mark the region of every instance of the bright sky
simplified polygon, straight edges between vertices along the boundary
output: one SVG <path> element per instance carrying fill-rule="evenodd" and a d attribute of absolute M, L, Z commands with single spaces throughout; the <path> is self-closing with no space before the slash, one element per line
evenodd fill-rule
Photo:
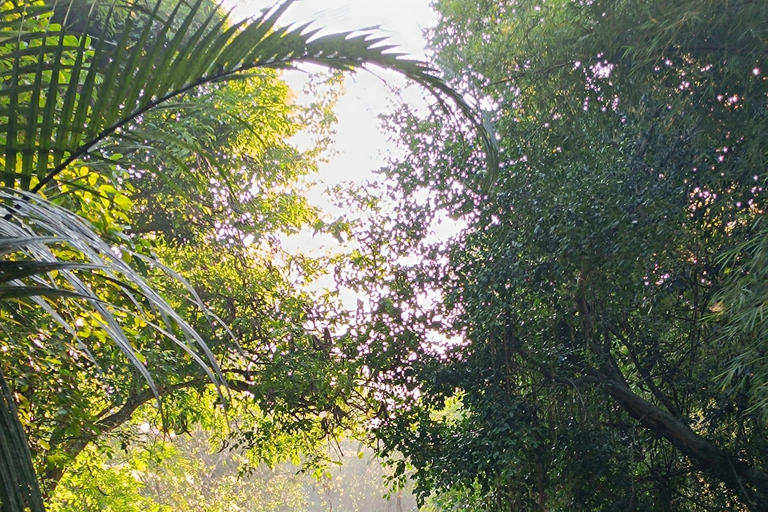
<path fill-rule="evenodd" d="M 380 127 L 379 114 L 391 112 L 402 100 L 417 108 L 423 108 L 434 100 L 418 86 L 407 86 L 407 82 L 396 74 L 373 68 L 375 75 L 361 70 L 345 79 L 344 96 L 340 100 L 335 111 L 338 117 L 333 156 L 319 168 L 318 185 L 309 194 L 310 201 L 321 206 L 333 217 L 343 214 L 349 216 L 355 212 L 337 211 L 323 192 L 327 189 L 343 182 L 363 183 L 375 179 L 374 171 L 385 165 L 388 158 L 402 155 L 403 148 L 393 147 Z M 324 27 L 324 33 L 339 32 L 377 27 L 402 52 L 422 60 L 425 56 L 424 30 L 435 26 L 437 19 L 429 0 L 298 0 L 283 17 L 282 24 L 314 22 L 316 27 Z M 281 240 L 283 249 L 290 253 L 309 253 L 336 252 L 339 243 L 330 236 L 318 237 L 307 232 Z M 235 17 L 256 15 L 261 9 L 275 5 L 272 0 L 225 0 L 228 4 L 243 6 L 234 12 Z M 437 238 L 449 238 L 461 228 L 454 222 L 439 222 L 434 227 Z M 307 73 L 292 71 L 285 74 L 286 81 L 297 92 L 301 91 L 307 79 Z M 341 290 L 341 298 L 346 307 L 354 309 L 357 297 L 350 290 Z M 333 287 L 333 276 L 327 276 L 314 284 L 313 288 Z M 400 90 L 397 98 L 389 89 L 392 85 Z M 435 300 L 436 296 L 431 295 L 424 300 Z"/>
<path fill-rule="evenodd" d="M 345 94 L 337 108 L 339 123 L 337 128 L 336 149 L 340 154 L 321 170 L 321 179 L 331 184 L 341 180 L 352 180 L 359 181 L 371 177 L 370 171 L 379 167 L 384 163 L 382 156 L 387 154 L 389 145 L 379 128 L 378 115 L 391 110 L 393 102 L 397 101 L 382 82 L 380 77 L 384 78 L 391 84 L 400 87 L 405 86 L 405 81 L 395 74 L 374 70 L 378 76 L 362 71 L 348 77 L 345 83 Z M 436 22 L 428 0 L 392 0 L 385 2 L 366 0 L 304 0 L 297 3 L 287 14 L 286 18 L 292 21 L 317 19 L 317 25 L 325 27 L 330 31 L 343 31 L 376 26 L 405 52 L 419 58 L 424 58 L 424 47 L 423 30 Z M 414 87 L 404 92 L 404 97 L 409 103 L 424 104 L 423 93 Z M 289 84 L 293 77 L 288 76 Z"/>
<path fill-rule="evenodd" d="M 387 157 L 398 153 L 381 130 L 377 115 L 390 112 L 399 100 L 387 88 L 382 79 L 401 89 L 407 83 L 396 74 L 374 69 L 375 74 L 362 71 L 346 76 L 344 93 L 336 109 L 338 119 L 333 156 L 328 163 L 322 165 L 317 180 L 319 184 L 310 195 L 311 200 L 332 212 L 332 208 L 322 193 L 325 189 L 345 181 L 363 182 L 374 177 L 372 172 L 384 164 Z M 383 34 L 389 36 L 393 44 L 397 44 L 400 50 L 417 58 L 424 59 L 424 44 L 423 31 L 437 22 L 428 0 L 390 0 L 386 2 L 367 0 L 298 0 L 281 19 L 282 24 L 313 22 L 316 27 L 323 27 L 325 32 L 341 32 L 378 26 Z M 235 17 L 254 15 L 264 8 L 274 5 L 274 0 L 228 0 L 228 4 L 236 6 Z M 412 85 L 402 91 L 401 97 L 414 107 L 426 105 L 424 91 Z M 304 237 L 295 237 L 283 245 L 291 252 L 304 250 L 317 245 L 319 241 L 310 242 Z M 285 77 L 290 86 L 300 93 L 307 77 L 306 73 L 287 72 Z"/>
<path fill-rule="evenodd" d="M 318 183 L 308 194 L 310 201 L 324 209 L 330 219 L 340 216 L 355 217 L 360 213 L 338 210 L 325 191 L 342 182 L 363 183 L 376 178 L 374 171 L 385 165 L 388 158 L 401 156 L 404 150 L 393 146 L 380 126 L 379 115 L 393 111 L 403 101 L 420 110 L 434 100 L 422 89 L 413 85 L 409 86 L 399 75 L 374 68 L 372 73 L 361 70 L 346 77 L 343 94 L 335 110 L 338 119 L 334 144 L 329 161 L 320 166 L 319 175 L 311 178 Z M 437 20 L 428 0 L 390 0 L 385 2 L 369 0 L 297 0 L 282 17 L 281 25 L 314 21 L 314 27 L 324 28 L 323 33 L 340 32 L 378 27 L 401 52 L 423 60 L 425 56 L 424 30 L 434 26 Z M 301 253 L 312 255 L 335 253 L 340 249 L 338 241 L 329 235 L 315 236 L 308 229 L 298 235 L 281 238 L 282 249 L 292 254 Z M 225 4 L 239 6 L 233 14 L 237 18 L 256 15 L 263 9 L 274 5 L 274 0 L 224 0 Z M 301 92 L 308 78 L 308 72 L 291 71 L 284 74 L 287 82 L 297 93 Z M 341 299 L 347 308 L 355 309 L 358 297 L 350 290 L 341 290 Z M 313 289 L 334 288 L 334 280 L 331 274 L 310 285 Z M 456 232 L 456 227 L 444 224 L 436 230 L 446 237 Z M 297 138 L 294 142 L 301 148 L 307 139 Z M 393 85 L 400 91 L 396 96 L 390 89 Z M 311 102 L 311 98 L 299 97 L 299 101 Z M 305 68 L 310 73 L 318 68 Z"/>

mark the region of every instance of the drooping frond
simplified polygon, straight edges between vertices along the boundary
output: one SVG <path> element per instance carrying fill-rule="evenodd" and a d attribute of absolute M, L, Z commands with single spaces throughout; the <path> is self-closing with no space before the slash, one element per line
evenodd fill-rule
<path fill-rule="evenodd" d="M 168 106 L 186 94 L 221 82 L 247 76 L 257 68 L 286 68 L 303 61 L 343 70 L 372 65 L 394 70 L 428 88 L 444 106 L 451 100 L 481 133 L 494 163 L 493 142 L 464 100 L 443 83 L 436 72 L 423 63 L 407 59 L 370 31 L 319 36 L 305 26 L 277 27 L 277 22 L 294 0 L 287 0 L 255 19 L 233 23 L 219 11 L 206 9 L 206 0 L 178 1 L 168 11 L 168 0 L 150 0 L 148 8 L 126 0 L 112 0 L 78 12 L 74 0 L 45 3 L 33 0 L 0 3 L 0 186 L 0 270 L 0 307 L 12 308 L 35 304 L 77 340 L 74 317 L 86 317 L 104 330 L 157 394 L 150 370 L 121 325 L 126 318 L 136 318 L 175 343 L 201 365 L 214 383 L 224 383 L 217 364 L 203 340 L 121 257 L 120 251 L 101 239 L 84 220 L 36 195 L 52 185 L 69 165 L 85 159 L 89 165 L 118 157 L 101 149 L 112 140 L 132 137 L 144 144 L 143 115 Z M 3 438 L 0 447 L 1 498 L 12 511 L 18 502 L 36 512 L 43 510 L 26 443 L 8 391 L 4 386 L 0 408 Z"/>
<path fill-rule="evenodd" d="M 159 397 L 159 391 L 143 358 L 134 346 L 122 323 L 126 319 L 138 319 L 176 344 L 196 361 L 214 384 L 226 384 L 213 355 L 202 339 L 146 281 L 121 258 L 123 249 L 108 245 L 82 218 L 33 194 L 0 188 L 0 306 L 11 313 L 23 311 L 25 305 L 37 306 L 56 322 L 80 344 L 84 352 L 90 353 L 88 347 L 78 336 L 76 318 L 85 318 L 102 329 L 126 357 L 136 372 L 144 377 L 155 395 Z M 39 512 L 44 510 L 25 435 L 17 416 L 11 391 L 0 374 L 0 500 L 3 510 L 29 510 Z M 199 300 L 190 286 L 190 298 Z M 197 302 L 204 311 L 206 306 Z"/>
<path fill-rule="evenodd" d="M 137 318 L 175 343 L 201 365 L 213 383 L 223 384 L 224 380 L 213 355 L 202 338 L 122 257 L 127 249 L 110 246 L 83 219 L 32 194 L 0 189 L 0 202 L 3 206 L 0 222 L 0 304 L 7 308 L 21 302 L 36 304 L 74 337 L 79 339 L 72 318 L 86 318 L 100 326 L 115 343 L 156 394 L 158 390 L 148 369 L 121 325 L 122 318 Z M 122 307 L 113 299 L 121 296 Z"/>
<path fill-rule="evenodd" d="M 26 436 L 18 417 L 15 403 L 11 392 L 0 370 L 0 506 L 3 511 L 29 510 L 33 512 L 43 512 L 44 508 L 38 483 L 36 477 Z"/>

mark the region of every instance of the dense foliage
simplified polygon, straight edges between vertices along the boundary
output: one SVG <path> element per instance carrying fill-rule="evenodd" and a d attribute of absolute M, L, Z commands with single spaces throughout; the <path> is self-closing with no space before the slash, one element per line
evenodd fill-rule
<path fill-rule="evenodd" d="M 765 335 L 765 226 L 766 139 L 768 6 L 764 2 L 523 0 L 511 2 L 446 0 L 435 2 L 441 20 L 430 36 L 435 57 L 453 77 L 454 85 L 482 104 L 488 124 L 494 124 L 501 153 L 499 172 L 487 172 L 479 151 L 452 121 L 439 112 L 421 120 L 406 110 L 388 120 L 411 152 L 385 170 L 395 211 L 382 214 L 367 243 L 385 256 L 391 281 L 382 285 L 379 268 L 349 278 L 377 289 L 386 304 L 371 327 L 391 350 L 390 371 L 381 375 L 381 387 L 420 390 L 376 430 L 383 450 L 400 449 L 414 467 L 423 497 L 432 494 L 449 510 L 765 510 L 768 506 Z M 460 233 L 446 242 L 431 235 L 441 224 L 455 223 Z"/>
<path fill-rule="evenodd" d="M 432 52 L 459 96 L 422 64 L 400 58 L 367 34 L 315 37 L 315 32 L 276 26 L 289 1 L 252 20 L 233 23 L 209 0 L 94 3 L 31 1 L 0 3 L 0 163 L 4 188 L 0 190 L 0 502 L 5 510 L 164 510 L 311 509 L 343 500 L 352 511 L 374 507 L 353 490 L 372 487 L 367 463 L 352 456 L 348 472 L 327 478 L 324 465 L 344 436 L 365 437 L 391 464 L 385 478 L 396 486 L 412 477 L 425 510 L 755 511 L 768 509 L 768 274 L 768 229 L 764 217 L 768 138 L 768 3 L 755 1 L 436 0 L 439 25 L 428 33 Z M 345 70 L 367 63 L 397 70 L 442 96 L 426 117 L 404 107 L 383 122 L 407 152 L 383 169 L 380 183 L 340 191 L 341 206 L 368 211 L 364 219 L 329 222 L 305 199 L 302 179 L 316 168 L 331 131 L 338 76 L 328 75 L 315 104 L 297 106 L 277 70 L 299 61 Z M 320 258 L 285 253 L 280 238 L 303 229 L 351 239 L 345 254 Z M 282 473 L 300 465 L 320 476 L 314 490 Z M 287 141 L 302 129 L 315 134 L 315 146 L 302 152 Z M 307 284 L 332 272 L 338 288 L 310 294 Z M 342 308 L 341 289 L 359 296 L 355 312 Z M 451 98 L 467 116 L 456 117 L 441 98 Z M 463 97 L 483 111 L 476 121 Z"/>
<path fill-rule="evenodd" d="M 341 510 L 349 512 L 402 512 L 415 510 L 414 497 L 403 490 L 394 494 L 391 501 L 386 499 L 385 470 L 372 452 L 353 442 L 342 441 L 331 448 L 340 463 L 316 474 L 301 472 L 301 463 L 284 462 L 272 468 L 261 466 L 246 473 L 242 473 L 242 455 L 225 450 L 210 452 L 210 439 L 199 429 L 171 440 L 161 433 L 145 428 L 140 431 L 145 441 L 125 451 L 116 448 L 108 454 L 99 454 L 90 449 L 79 458 L 76 466 L 66 474 L 51 511 L 56 512 L 142 512 L 324 512 L 330 510 Z"/>

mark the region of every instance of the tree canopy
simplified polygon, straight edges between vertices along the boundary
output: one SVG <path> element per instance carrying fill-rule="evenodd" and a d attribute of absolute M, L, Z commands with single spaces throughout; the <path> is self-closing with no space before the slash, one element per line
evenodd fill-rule
<path fill-rule="evenodd" d="M 443 503 L 493 510 L 762 510 L 768 506 L 763 312 L 765 137 L 767 86 L 765 71 L 766 4 L 758 2 L 586 2 L 564 1 L 473 2 L 455 0 L 435 2 L 441 21 L 429 35 L 435 57 L 453 77 L 453 84 L 482 104 L 500 145 L 500 170 L 490 183 L 478 148 L 440 111 L 421 119 L 405 110 L 388 121 L 411 152 L 385 169 L 396 210 L 376 222 L 385 227 L 368 233 L 397 279 L 383 285 L 373 269 L 367 276 L 390 306 L 380 312 L 375 329 L 385 345 L 398 346 L 383 386 L 398 385 L 421 391 L 376 430 L 385 450 L 401 450 L 413 466 L 423 496 L 446 494 Z M 435 242 L 430 232 L 454 218 L 461 230 L 453 239 Z"/>
<path fill-rule="evenodd" d="M 435 0 L 439 24 L 427 33 L 432 59 L 444 73 L 402 57 L 369 32 L 321 37 L 306 27 L 280 27 L 287 1 L 250 20 L 234 22 L 208 0 L 97 3 L 83 2 L 6 2 L 0 12 L 0 139 L 4 148 L 0 249 L 1 491 L 2 510 L 164 509 L 167 498 L 207 471 L 217 483 L 176 502 L 188 508 L 236 506 L 247 491 L 273 509 L 310 507 L 296 480 L 278 478 L 265 468 L 301 467 L 322 476 L 333 454 L 365 441 L 385 460 L 392 493 L 412 479 L 422 510 L 757 511 L 768 509 L 768 396 L 765 190 L 768 106 L 768 3 L 751 1 Z M 379 181 L 337 191 L 340 204 L 365 213 L 331 222 L 305 198 L 302 179 L 316 169 L 332 130 L 339 75 L 323 75 L 325 94 L 306 106 L 296 105 L 279 71 L 295 62 L 319 63 L 341 72 L 369 64 L 394 69 L 434 92 L 438 100 L 425 115 L 405 105 L 381 122 L 405 153 L 381 168 Z M 306 229 L 349 239 L 339 254 L 314 258 L 281 250 L 280 237 Z M 343 490 L 322 479 L 328 495 L 366 485 L 355 479 L 366 470 L 356 466 Z M 289 139 L 302 129 L 315 134 L 315 146 L 301 151 Z M 337 288 L 313 292 L 306 284 L 330 274 Z M 340 300 L 341 289 L 358 296 L 356 310 Z M 282 490 L 277 499 L 259 486 L 266 480 Z"/>
<path fill-rule="evenodd" d="M 4 174 L 3 202 L 2 336 L 2 505 L 4 510 L 43 509 L 35 469 L 46 501 L 51 501 L 65 471 L 90 447 L 110 448 L 110 435 L 129 443 L 132 422 L 144 420 L 168 432 L 184 432 L 202 422 L 221 435 L 219 441 L 248 451 L 255 464 L 317 454 L 317 444 L 352 423 L 343 398 L 358 383 L 334 350 L 344 351 L 349 341 L 333 336 L 336 303 L 327 295 L 312 297 L 295 285 L 322 272 L 318 261 L 281 254 L 277 236 L 309 226 L 320 232 L 329 228 L 297 189 L 299 179 L 313 168 L 325 144 L 333 96 L 306 107 L 290 106 L 289 91 L 276 70 L 304 61 L 337 70 L 350 70 L 368 64 L 395 70 L 425 86 L 443 101 L 450 99 L 469 116 L 469 107 L 423 63 L 405 59 L 369 31 L 321 36 L 307 26 L 279 27 L 276 22 L 292 2 L 282 2 L 253 19 L 232 22 L 212 1 L 200 0 L 191 3 L 158 0 L 150 2 L 5 2 L 0 13 L 0 136 Z M 316 147 L 301 152 L 286 141 L 299 130 L 309 128 L 319 137 Z M 155 400 L 157 409 L 143 407 Z"/>

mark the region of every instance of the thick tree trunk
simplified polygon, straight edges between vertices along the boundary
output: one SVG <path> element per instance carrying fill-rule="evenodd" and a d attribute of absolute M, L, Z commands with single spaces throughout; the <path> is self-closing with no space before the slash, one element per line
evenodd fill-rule
<path fill-rule="evenodd" d="M 601 355 L 606 362 L 600 371 L 593 369 L 587 369 L 588 375 L 579 379 L 563 378 L 555 374 L 546 366 L 537 366 L 541 374 L 552 381 L 571 386 L 584 384 L 605 386 L 611 396 L 620 407 L 643 426 L 669 442 L 696 463 L 701 471 L 721 481 L 752 510 L 759 512 L 768 511 L 768 474 L 765 470 L 754 467 L 747 462 L 729 454 L 695 432 L 680 418 L 648 401 L 631 390 L 625 378 L 612 355 L 607 350 L 601 350 Z M 524 350 L 518 349 L 518 353 L 527 361 L 533 361 Z"/>
<path fill-rule="evenodd" d="M 627 386 L 623 379 L 619 380 L 613 374 L 617 370 L 609 369 L 601 379 L 606 386 L 610 394 L 623 409 L 645 427 L 667 440 L 696 463 L 702 471 L 722 481 L 729 489 L 742 498 L 752 511 L 768 511 L 768 473 L 753 467 L 743 460 L 732 456 L 692 430 L 689 426 L 680 419 L 636 394 Z"/>

